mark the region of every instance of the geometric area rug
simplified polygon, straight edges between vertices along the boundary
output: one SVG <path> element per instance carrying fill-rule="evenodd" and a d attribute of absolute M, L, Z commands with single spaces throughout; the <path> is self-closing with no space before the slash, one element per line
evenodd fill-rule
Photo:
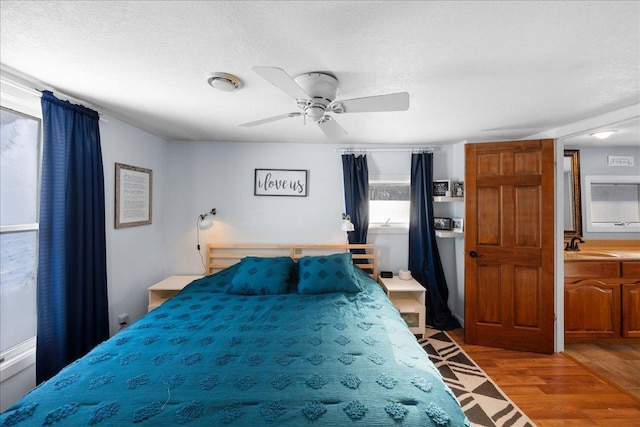
<path fill-rule="evenodd" d="M 423 337 L 418 341 L 427 353 L 430 359 L 439 370 L 445 382 L 455 395 L 468 419 L 474 426 L 491 427 L 535 427 L 534 423 L 504 393 L 470 357 L 450 337 L 446 332 L 427 328 Z"/>

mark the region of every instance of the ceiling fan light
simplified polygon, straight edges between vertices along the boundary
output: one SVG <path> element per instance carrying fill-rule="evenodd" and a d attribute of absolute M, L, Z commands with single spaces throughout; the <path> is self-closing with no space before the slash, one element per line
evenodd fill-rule
<path fill-rule="evenodd" d="M 290 113 L 245 123 L 238 124 L 243 127 L 250 127 L 267 123 L 302 114 L 305 125 L 308 120 L 315 122 L 329 139 L 334 140 L 344 137 L 348 133 L 331 117 L 324 113 L 332 113 L 404 111 L 409 108 L 409 93 L 403 92 L 337 101 L 336 97 L 339 84 L 338 80 L 334 75 L 320 71 L 305 73 L 293 78 L 281 68 L 260 66 L 252 69 L 270 83 L 295 99 L 296 104 L 302 113 Z"/>
<path fill-rule="evenodd" d="M 590 136 L 593 136 L 599 139 L 605 139 L 614 134 L 618 131 L 615 130 L 609 130 L 605 131 L 600 131 L 590 134 Z"/>
<path fill-rule="evenodd" d="M 313 120 L 317 121 L 321 120 L 324 116 L 324 111 L 325 110 L 320 107 L 314 106 L 307 108 L 305 112 L 307 116 L 308 117 Z"/>
<path fill-rule="evenodd" d="M 237 77 L 230 74 L 224 73 L 212 73 L 207 76 L 207 81 L 209 85 L 215 89 L 227 92 L 232 92 L 238 90 L 243 87 L 242 81 Z"/>

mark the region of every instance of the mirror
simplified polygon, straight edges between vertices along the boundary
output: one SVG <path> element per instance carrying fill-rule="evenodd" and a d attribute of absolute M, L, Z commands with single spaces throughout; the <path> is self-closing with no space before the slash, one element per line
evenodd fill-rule
<path fill-rule="evenodd" d="M 580 167 L 579 150 L 564 150 L 564 171 L 563 175 L 564 191 L 564 235 L 565 239 L 575 237 L 582 237 L 582 223 L 581 202 L 580 179 Z"/>

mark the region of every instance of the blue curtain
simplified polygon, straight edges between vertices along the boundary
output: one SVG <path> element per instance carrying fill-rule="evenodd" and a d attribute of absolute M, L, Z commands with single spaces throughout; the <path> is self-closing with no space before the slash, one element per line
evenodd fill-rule
<path fill-rule="evenodd" d="M 347 233 L 350 244 L 363 244 L 367 242 L 367 238 L 369 222 L 369 200 L 368 167 L 366 155 L 358 156 L 351 154 L 343 154 L 342 159 L 346 214 L 350 215 L 352 221 L 354 225 L 355 231 Z"/>
<path fill-rule="evenodd" d="M 448 296 L 448 289 L 442 266 L 435 235 L 433 205 L 433 154 L 429 153 L 413 154 L 411 161 L 411 187 L 409 241 L 409 268 L 413 277 L 427 289 L 426 298 L 427 324 L 432 327 L 442 330 L 448 330 L 460 327 L 459 323 L 453 316 L 447 304 Z"/>
<path fill-rule="evenodd" d="M 56 98 L 49 92 L 43 92 L 41 104 L 43 116 L 43 150 L 40 207 L 39 253 L 37 287 L 37 318 L 36 379 L 38 383 L 48 379 L 69 363 L 86 353 L 97 344 L 109 337 L 106 262 L 104 179 L 97 112 Z"/>

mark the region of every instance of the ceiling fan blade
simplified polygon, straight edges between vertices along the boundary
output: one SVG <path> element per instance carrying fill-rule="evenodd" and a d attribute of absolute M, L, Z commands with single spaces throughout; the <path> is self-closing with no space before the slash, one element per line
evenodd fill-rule
<path fill-rule="evenodd" d="M 257 66 L 252 68 L 256 72 L 272 84 L 295 99 L 302 99 L 306 100 L 311 98 L 283 69 L 275 67 Z"/>
<path fill-rule="evenodd" d="M 348 134 L 337 122 L 337 121 L 329 116 L 325 116 L 322 120 L 318 122 L 320 128 L 325 134 L 328 138 L 333 140 L 342 138 L 344 136 Z"/>
<path fill-rule="evenodd" d="M 405 92 L 398 93 L 360 98 L 349 99 L 336 102 L 337 107 L 342 106 L 342 111 L 338 108 L 333 112 L 340 113 L 374 112 L 393 111 L 404 111 L 409 109 L 409 94 Z"/>
<path fill-rule="evenodd" d="M 300 116 L 303 113 L 297 112 L 289 113 L 271 117 L 255 121 L 238 124 L 237 126 L 247 127 L 251 127 L 279 120 L 292 117 Z"/>

